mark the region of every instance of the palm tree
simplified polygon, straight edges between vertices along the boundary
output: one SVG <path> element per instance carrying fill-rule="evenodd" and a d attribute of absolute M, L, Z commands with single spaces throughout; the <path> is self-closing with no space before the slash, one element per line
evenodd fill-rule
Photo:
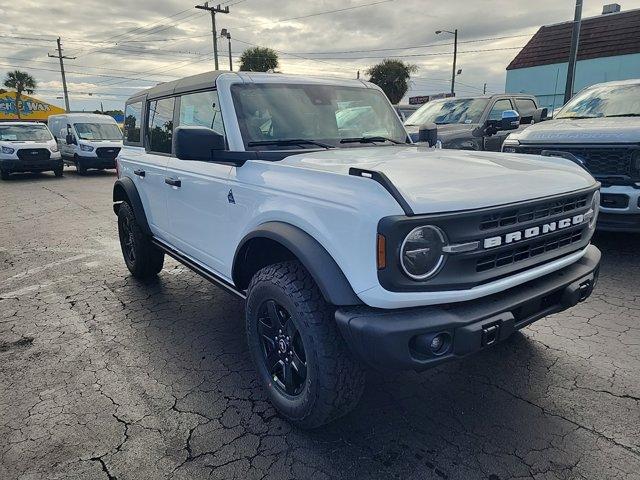
<path fill-rule="evenodd" d="M 32 94 L 35 90 L 37 86 L 36 80 L 28 73 L 17 70 L 10 72 L 8 72 L 4 81 L 4 86 L 16 91 L 15 97 L 16 111 L 19 120 L 20 118 L 20 108 L 21 98 L 23 93 Z"/>

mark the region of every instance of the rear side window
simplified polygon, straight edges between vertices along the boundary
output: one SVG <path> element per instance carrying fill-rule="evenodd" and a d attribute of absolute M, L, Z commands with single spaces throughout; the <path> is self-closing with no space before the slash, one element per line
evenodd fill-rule
<path fill-rule="evenodd" d="M 141 145 L 141 130 L 142 108 L 142 102 L 138 102 L 126 105 L 125 109 L 124 132 L 124 144 Z"/>
<path fill-rule="evenodd" d="M 198 126 L 208 128 L 221 135 L 225 136 L 224 126 L 221 113 L 218 99 L 218 95 L 216 91 L 207 91 L 183 95 L 180 102 L 179 123 L 180 126 Z"/>
<path fill-rule="evenodd" d="M 174 106 L 175 98 L 163 98 L 165 99 L 154 100 L 149 102 L 148 119 L 147 123 L 148 139 L 148 150 L 152 152 L 170 154 L 172 150 L 173 118 Z"/>
<path fill-rule="evenodd" d="M 516 98 L 515 101 L 518 113 L 520 114 L 521 119 L 521 123 L 526 124 L 530 124 L 533 118 L 533 115 L 536 109 L 536 106 L 534 101 L 530 99 L 520 98 Z"/>

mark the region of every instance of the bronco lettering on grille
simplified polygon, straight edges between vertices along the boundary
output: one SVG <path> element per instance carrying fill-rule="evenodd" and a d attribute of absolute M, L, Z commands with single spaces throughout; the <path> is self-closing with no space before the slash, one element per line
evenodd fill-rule
<path fill-rule="evenodd" d="M 573 226 L 582 224 L 591 217 L 590 213 L 577 215 L 557 221 L 546 223 L 540 226 L 537 226 L 518 231 L 510 232 L 505 234 L 484 239 L 483 244 L 484 248 L 488 249 L 529 239 Z"/>

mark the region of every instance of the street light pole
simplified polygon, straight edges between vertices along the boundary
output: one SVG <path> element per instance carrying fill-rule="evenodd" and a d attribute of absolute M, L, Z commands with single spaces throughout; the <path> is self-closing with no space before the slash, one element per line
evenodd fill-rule
<path fill-rule="evenodd" d="M 568 65 L 564 99 L 564 103 L 567 103 L 573 95 L 577 57 L 579 42 L 579 38 L 581 26 L 581 20 L 583 0 L 576 0 L 574 19 L 571 42 L 571 47 Z"/>
<path fill-rule="evenodd" d="M 219 35 L 223 38 L 227 38 L 228 40 L 228 47 L 229 63 L 229 67 L 230 71 L 233 71 L 232 60 L 231 39 L 231 34 L 226 28 L 222 28 L 224 29 L 221 29 L 221 35 Z"/>
<path fill-rule="evenodd" d="M 451 83 L 451 92 L 452 96 L 455 96 L 455 81 L 456 73 L 457 55 L 458 33 L 458 28 L 453 31 L 443 30 L 439 30 L 435 32 L 436 34 L 447 33 L 454 35 L 454 44 L 453 61 Z"/>

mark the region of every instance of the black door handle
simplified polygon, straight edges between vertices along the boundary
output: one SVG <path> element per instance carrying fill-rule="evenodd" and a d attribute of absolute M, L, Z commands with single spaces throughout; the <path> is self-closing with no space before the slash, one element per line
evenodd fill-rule
<path fill-rule="evenodd" d="M 134 174 L 140 177 L 145 177 L 146 173 L 144 170 L 138 169 L 133 171 Z"/>
<path fill-rule="evenodd" d="M 165 180 L 164 180 L 166 184 L 177 187 L 181 187 L 181 180 L 173 178 L 165 178 Z"/>

